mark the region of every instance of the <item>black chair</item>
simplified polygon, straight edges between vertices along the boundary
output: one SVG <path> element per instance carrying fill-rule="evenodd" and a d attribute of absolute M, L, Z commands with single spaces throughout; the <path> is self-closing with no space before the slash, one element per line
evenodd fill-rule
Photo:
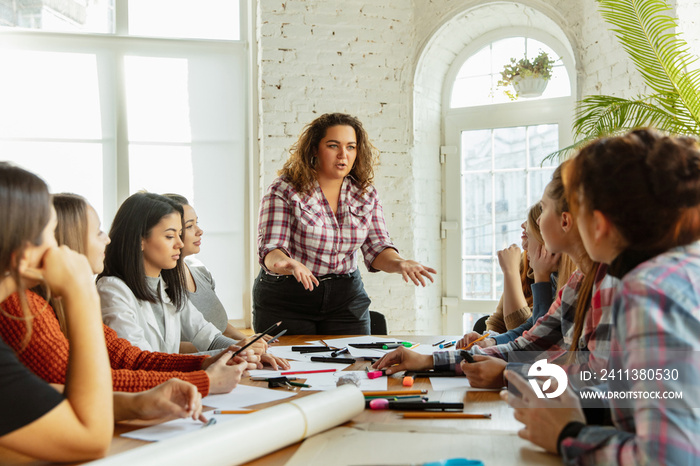
<path fill-rule="evenodd" d="M 369 311 L 370 317 L 370 331 L 371 335 L 387 335 L 388 333 L 386 320 L 385 316 L 381 313 L 376 311 Z"/>
<path fill-rule="evenodd" d="M 482 334 L 486 331 L 486 320 L 487 320 L 489 316 L 485 315 L 477 320 L 474 324 L 472 330 L 477 333 Z"/>

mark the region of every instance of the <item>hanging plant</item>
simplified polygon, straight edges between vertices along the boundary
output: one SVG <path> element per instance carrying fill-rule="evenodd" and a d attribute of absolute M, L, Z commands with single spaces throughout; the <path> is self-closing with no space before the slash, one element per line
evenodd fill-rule
<path fill-rule="evenodd" d="M 550 58 L 546 52 L 540 50 L 540 53 L 531 61 L 525 57 L 518 60 L 511 58 L 509 63 L 505 65 L 503 71 L 501 71 L 501 78 L 498 82 L 498 87 L 507 87 L 512 85 L 515 90 L 515 94 L 508 89 L 503 92 L 512 100 L 516 100 L 519 97 L 536 97 L 542 94 L 546 88 L 548 81 L 551 79 L 553 66 L 556 60 Z"/>

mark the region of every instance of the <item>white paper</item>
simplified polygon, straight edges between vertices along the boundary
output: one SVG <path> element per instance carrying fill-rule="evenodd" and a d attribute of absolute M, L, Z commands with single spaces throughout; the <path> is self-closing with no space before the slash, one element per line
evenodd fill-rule
<path fill-rule="evenodd" d="M 246 407 L 257 404 L 280 400 L 295 396 L 297 393 L 293 391 L 281 390 L 276 390 L 239 384 L 237 387 L 230 392 L 225 394 L 208 395 L 201 400 L 203 405 L 220 409 L 237 409 Z"/>
<path fill-rule="evenodd" d="M 299 398 L 237 418 L 232 422 L 222 422 L 168 439 L 140 447 L 94 462 L 90 466 L 172 466 L 178 464 L 205 466 L 216 466 L 224 464 L 242 464 L 346 422 L 363 412 L 365 404 L 363 393 L 354 386 L 345 385 L 336 389 Z"/>
<path fill-rule="evenodd" d="M 134 439 L 148 441 L 160 441 L 212 426 L 206 426 L 201 422 L 190 419 L 177 419 L 152 426 L 121 434 L 121 436 Z M 209 413 L 204 413 L 207 419 L 215 418 L 217 424 L 228 422 L 246 415 L 247 414 L 237 415 L 209 415 Z"/>
<path fill-rule="evenodd" d="M 310 356 L 330 356 L 332 351 L 317 353 L 301 353 L 297 351 L 292 351 L 292 346 L 272 346 L 268 347 L 268 353 L 269 353 L 275 356 L 284 358 L 288 360 L 305 361 L 310 362 Z"/>
<path fill-rule="evenodd" d="M 323 374 L 309 374 L 305 383 L 312 386 L 301 390 L 314 391 L 318 390 L 322 391 L 334 389 L 339 378 L 349 374 L 356 374 L 361 384 L 359 388 L 364 391 L 387 390 L 387 377 L 383 376 L 375 379 L 369 379 L 367 375 L 366 371 L 344 371 L 340 372 Z"/>
<path fill-rule="evenodd" d="M 561 464 L 561 459 L 557 455 L 552 455 L 511 433 L 495 435 L 491 432 L 472 431 L 467 435 L 460 433 L 453 434 L 447 433 L 364 431 L 346 427 L 339 427 L 308 439 L 303 443 L 285 466 L 405 465 L 420 464 L 454 458 L 481 459 L 486 465 L 497 464 L 511 464 L 541 466 Z"/>
<path fill-rule="evenodd" d="M 316 362 L 294 361 L 289 361 L 291 368 L 289 369 L 282 369 L 275 371 L 268 369 L 248 371 L 251 377 L 281 377 L 283 372 L 298 371 L 306 371 L 330 369 L 336 369 L 336 371 L 341 371 L 350 366 L 351 364 L 328 363 Z M 304 378 L 305 374 L 291 374 L 290 377 Z"/>

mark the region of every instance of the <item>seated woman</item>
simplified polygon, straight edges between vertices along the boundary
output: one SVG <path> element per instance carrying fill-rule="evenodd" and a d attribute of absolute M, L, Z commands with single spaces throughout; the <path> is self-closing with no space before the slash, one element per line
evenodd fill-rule
<path fill-rule="evenodd" d="M 378 154 L 359 119 L 346 114 L 335 113 L 321 115 L 307 126 L 290 152 L 289 158 L 261 201 L 258 229 L 258 253 L 261 269 L 253 288 L 254 327 L 259 330 L 281 320 L 288 334 L 370 334 L 369 299 L 364 289 L 358 266 L 358 258 L 363 258 L 368 271 L 402 274 L 404 281 L 426 286 L 426 279 L 433 281 L 434 269 L 401 257 L 389 237 L 377 191 L 372 184 L 374 166 Z"/>
<path fill-rule="evenodd" d="M 245 370 L 255 368 L 255 357 L 251 354 L 244 355 L 250 365 L 241 358 L 234 359 L 238 364 L 227 365 L 228 356 L 223 351 L 220 357 L 188 356 L 144 351 L 130 344 L 127 340 L 118 338 L 115 331 L 103 324 L 102 326 L 112 369 L 113 389 L 128 392 L 140 392 L 172 379 L 176 378 L 193 383 L 204 396 L 210 393 L 228 393 L 236 386 Z M 15 294 L 2 303 L 3 312 L 0 316 L 0 333 L 5 341 L 16 351 L 21 362 L 45 381 L 58 384 L 65 383 L 68 364 L 69 346 L 65 326 L 62 334 L 58 321 L 65 322 L 65 314 L 61 301 L 52 300 L 53 311 L 44 299 L 36 293 L 28 291 L 26 296 L 31 309 L 37 309 L 43 312 L 33 312 L 32 335 L 28 342 L 23 341 L 23 323 L 16 318 L 22 316 L 19 297 Z M 94 274 L 102 272 L 105 247 L 110 241 L 108 236 L 101 231 L 99 219 L 95 210 L 80 196 L 72 194 L 60 194 L 52 196 L 57 215 L 56 239 L 59 243 L 85 255 Z"/>
<path fill-rule="evenodd" d="M 99 301 L 86 258 L 66 248 L 58 248 L 54 236 L 56 221 L 46 184 L 36 176 L 22 169 L 0 162 L 0 285 L 0 302 L 4 302 L 12 295 L 18 296 L 25 317 L 22 338 L 25 343 L 31 338 L 31 312 L 25 296 L 25 288 L 43 283 L 65 303 L 68 332 L 76 342 L 71 351 L 70 370 L 64 393 L 60 393 L 21 365 L 12 349 L 0 339 L 0 392 L 0 446 L 47 461 L 80 461 L 104 456 L 111 443 L 113 431 L 113 403 L 109 363 L 98 315 Z"/>
<path fill-rule="evenodd" d="M 163 194 L 168 198 L 181 205 L 183 209 L 184 226 L 182 238 L 184 245 L 180 253 L 185 260 L 184 269 L 187 286 L 187 294 L 190 301 L 202 314 L 206 320 L 210 322 L 225 336 L 235 339 L 245 339 L 246 335 L 229 323 L 226 310 L 216 294 L 214 280 L 210 272 L 202 263 L 191 257 L 201 251 L 201 238 L 204 232 L 199 226 L 196 212 L 185 197 L 177 194 Z"/>
<path fill-rule="evenodd" d="M 565 171 L 568 198 L 572 205 L 586 249 L 593 258 L 610 265 L 610 272 L 623 280 L 612 305 L 612 355 L 608 372 L 619 375 L 602 390 L 614 394 L 606 399 L 613 426 L 600 426 L 590 421 L 591 411 L 581 412 L 580 402 L 571 391 L 558 398 L 538 399 L 527 382 L 509 371 L 506 378 L 520 390 L 522 396 L 502 395 L 515 409 L 515 417 L 526 425 L 518 434 L 553 453 L 559 453 L 566 464 L 700 464 L 700 415 L 697 406 L 700 371 L 696 356 L 700 346 L 700 174 L 700 151 L 696 139 L 665 136 L 655 131 L 642 129 L 620 136 L 598 140 L 583 148 Z M 648 394 L 631 399 L 615 395 Z M 634 377 L 635 373 L 655 374 L 651 377 Z M 680 397 L 665 397 L 668 392 L 681 393 Z M 663 375 L 678 372 L 676 377 Z"/>
<path fill-rule="evenodd" d="M 571 382 L 577 384 L 586 383 L 580 378 L 581 371 L 605 367 L 609 353 L 610 308 L 615 289 L 619 281 L 607 274 L 607 266 L 593 262 L 586 253 L 564 193 L 562 169 L 566 162 L 556 169 L 542 197 L 542 213 L 539 218 L 539 225 L 547 250 L 553 253 L 567 253 L 578 267 L 559 294 L 547 313 L 528 331 L 514 341 L 486 348 L 475 347 L 474 363 L 463 362 L 459 352 L 452 351 L 435 353 L 431 356 L 417 355 L 409 351 L 396 351 L 385 356 L 374 365 L 379 368 L 400 364 L 388 369 L 387 373 L 394 373 L 404 368 L 417 370 L 433 367 L 440 370 L 453 370 L 466 376 L 473 387 L 488 388 L 498 388 L 504 385 L 503 373 L 508 361 L 532 362 L 536 359 L 546 358 L 551 362 L 564 360 Z"/>
<path fill-rule="evenodd" d="M 100 295 L 103 321 L 121 336 L 143 350 L 178 353 L 181 339 L 192 342 L 199 352 L 212 351 L 229 347 L 240 343 L 222 335 L 189 301 L 185 292 L 186 286 L 180 250 L 184 244 L 181 239 L 183 210 L 180 205 L 161 195 L 143 192 L 134 194 L 125 200 L 118 210 L 110 232 L 111 243 L 106 246 L 103 272 L 98 275 L 97 288 Z M 264 352 L 267 345 L 259 339 L 253 347 L 263 362 L 270 363 L 276 370 L 279 361 L 284 368 L 287 363 Z"/>
<path fill-rule="evenodd" d="M 553 301 L 557 291 L 564 286 L 576 267 L 568 255 L 564 253 L 551 254 L 546 250 L 537 221 L 541 213 L 541 206 L 538 202 L 529 211 L 527 220 L 523 224 L 522 246 L 524 250 L 521 261 L 517 261 L 519 254 L 513 253 L 519 249 L 514 245 L 507 249 L 499 252 L 499 259 L 504 275 L 504 292 L 496 312 L 487 319 L 487 330 L 500 333 L 489 338 L 474 343 L 482 348 L 512 341 L 534 326 L 535 322 L 547 312 Z M 470 332 L 457 342 L 457 348 L 465 347 L 482 336 L 476 332 Z M 511 309 L 510 320 L 503 318 L 507 309 Z M 522 322 L 520 318 L 527 315 L 527 319 Z M 522 306 L 511 312 L 518 305 Z M 508 330 L 498 330 L 506 327 Z M 528 302 L 527 306 L 521 305 Z"/>

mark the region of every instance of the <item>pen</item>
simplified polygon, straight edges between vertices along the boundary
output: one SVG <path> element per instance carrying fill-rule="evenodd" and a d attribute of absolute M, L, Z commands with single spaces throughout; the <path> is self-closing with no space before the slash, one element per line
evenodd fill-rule
<path fill-rule="evenodd" d="M 313 362 L 339 363 L 355 364 L 356 360 L 352 358 L 342 358 L 326 357 L 322 357 L 318 356 L 320 357 L 312 357 L 309 359 Z"/>
<path fill-rule="evenodd" d="M 280 321 L 275 324 L 274 324 L 254 338 L 234 353 L 232 357 L 234 357 L 241 353 L 242 351 L 267 334 L 282 323 L 282 321 Z"/>
<path fill-rule="evenodd" d="M 391 409 L 402 410 L 417 410 L 421 411 L 430 410 L 454 410 L 458 409 L 461 411 L 464 407 L 464 403 L 423 402 L 425 401 L 414 402 L 404 401 L 391 401 L 384 399 L 376 399 L 372 400 L 366 401 L 366 406 L 373 410 Z"/>
<path fill-rule="evenodd" d="M 486 332 L 488 333 L 484 333 L 482 336 L 468 344 L 464 349 L 470 349 L 475 343 L 485 339 L 486 338 L 490 335 L 490 332 Z"/>
<path fill-rule="evenodd" d="M 414 395 L 427 394 L 428 392 L 426 389 L 420 390 L 415 390 L 388 390 L 380 391 L 382 390 L 368 391 L 363 391 L 363 394 L 365 397 L 370 396 L 377 396 L 400 395 Z"/>
<path fill-rule="evenodd" d="M 432 346 L 437 346 L 445 342 L 445 339 L 442 340 L 436 343 L 432 344 Z"/>
<path fill-rule="evenodd" d="M 345 348 L 340 349 L 331 353 L 331 357 L 336 357 L 341 354 L 343 354 L 349 352 L 349 350 L 346 346 Z"/>
<path fill-rule="evenodd" d="M 286 383 L 289 385 L 299 387 L 311 388 L 311 386 L 310 385 L 298 382 L 294 382 L 290 381 Z"/>
<path fill-rule="evenodd" d="M 379 396 L 365 397 L 366 400 L 377 399 L 403 400 L 404 399 L 419 399 L 423 400 L 428 401 L 428 397 L 427 397 L 420 395 L 411 395 L 401 396 L 397 395 L 395 396 Z"/>
<path fill-rule="evenodd" d="M 456 340 L 454 340 L 446 343 L 440 344 L 439 347 L 441 349 L 447 348 L 453 346 L 456 342 Z"/>
<path fill-rule="evenodd" d="M 269 377 L 259 376 L 251 376 L 250 379 L 252 381 L 269 381 Z M 297 380 L 297 378 L 295 377 L 289 377 L 286 379 L 291 380 Z"/>
<path fill-rule="evenodd" d="M 217 414 L 225 415 L 230 414 L 246 414 L 258 411 L 256 410 L 216 410 L 212 413 Z"/>
<path fill-rule="evenodd" d="M 448 412 L 416 412 L 414 413 L 399 413 L 405 418 L 415 419 L 418 418 L 444 418 L 467 419 L 491 419 L 491 413 L 483 414 L 472 414 L 468 413 Z"/>
<path fill-rule="evenodd" d="M 292 371 L 282 372 L 281 375 L 305 374 L 322 373 L 332 372 L 336 372 L 335 368 L 331 369 L 314 370 L 306 371 Z"/>
<path fill-rule="evenodd" d="M 287 329 L 285 329 L 283 330 L 268 341 L 268 345 L 269 345 L 276 342 L 278 339 L 280 337 L 286 333 L 287 331 Z"/>

